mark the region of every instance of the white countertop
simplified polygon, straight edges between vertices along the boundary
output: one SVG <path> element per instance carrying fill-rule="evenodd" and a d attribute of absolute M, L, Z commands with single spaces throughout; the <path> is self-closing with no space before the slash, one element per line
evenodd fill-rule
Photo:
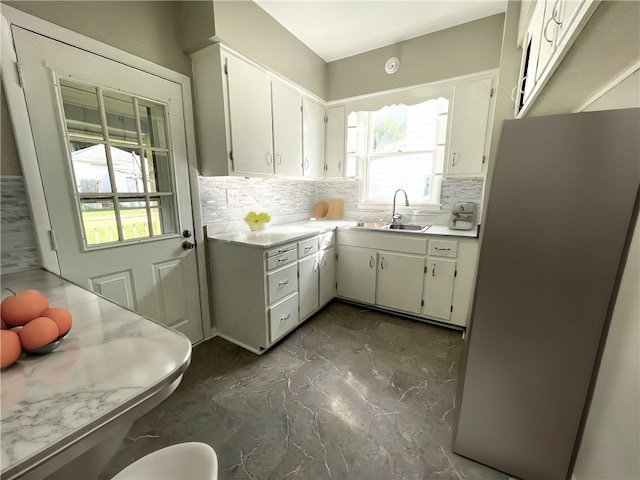
<path fill-rule="evenodd" d="M 471 230 L 452 230 L 446 226 L 432 225 L 425 232 L 395 231 L 380 228 L 358 227 L 356 221 L 333 220 L 320 220 L 314 221 L 310 220 L 279 225 L 270 226 L 260 231 L 251 231 L 247 229 L 242 231 L 221 233 L 217 234 L 208 233 L 208 238 L 212 240 L 221 241 L 255 247 L 267 248 L 288 242 L 295 241 L 336 228 L 341 228 L 376 231 L 392 235 L 424 235 L 453 236 L 477 238 L 478 234 L 478 227 Z"/>
<path fill-rule="evenodd" d="M 38 289 L 48 298 L 50 306 L 66 308 L 71 312 L 73 320 L 72 328 L 55 351 L 42 355 L 23 355 L 17 362 L 3 369 L 0 375 L 2 408 L 1 425 L 1 478 L 13 478 L 51 458 L 148 399 L 179 380 L 191 359 L 191 343 L 184 335 L 126 309 L 43 270 L 34 270 L 1 276 L 3 299 L 11 293 L 4 288 L 15 290 Z"/>

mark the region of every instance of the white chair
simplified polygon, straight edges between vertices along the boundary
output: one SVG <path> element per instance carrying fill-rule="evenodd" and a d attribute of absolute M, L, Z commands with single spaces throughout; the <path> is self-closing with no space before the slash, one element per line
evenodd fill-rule
<path fill-rule="evenodd" d="M 112 480 L 218 480 L 218 463 L 216 454 L 213 448 L 206 444 L 198 442 L 187 442 L 166 447 L 151 453 L 139 459 L 118 473 Z"/>

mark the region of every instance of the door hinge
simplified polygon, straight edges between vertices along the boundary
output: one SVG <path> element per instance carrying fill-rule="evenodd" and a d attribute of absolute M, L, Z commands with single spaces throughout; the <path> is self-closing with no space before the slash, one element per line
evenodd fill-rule
<path fill-rule="evenodd" d="M 424 273 L 427 273 L 427 267 L 425 264 L 424 269 Z"/>
<path fill-rule="evenodd" d="M 424 306 L 424 300 L 421 300 L 421 306 Z"/>
<path fill-rule="evenodd" d="M 226 60 L 225 58 L 224 69 L 224 74 L 227 75 L 228 75 L 228 65 Z"/>
<path fill-rule="evenodd" d="M 336 253 L 335 259 L 338 260 L 338 253 Z"/>
<path fill-rule="evenodd" d="M 454 277 L 457 277 L 457 270 L 455 270 L 454 273 Z"/>
<path fill-rule="evenodd" d="M 453 310 L 453 305 L 451 305 L 450 312 L 454 311 Z"/>
<path fill-rule="evenodd" d="M 493 86 L 490 91 L 490 98 L 493 97 L 494 93 L 495 88 L 494 90 Z"/>
<path fill-rule="evenodd" d="M 328 117 L 325 113 L 324 118 L 324 123 L 327 124 L 328 122 Z"/>
<path fill-rule="evenodd" d="M 483 165 L 486 161 L 486 155 L 483 155 L 482 158 L 482 163 Z"/>
<path fill-rule="evenodd" d="M 232 163 L 234 160 L 233 152 L 231 149 L 229 152 L 229 158 Z"/>
<path fill-rule="evenodd" d="M 24 70 L 21 64 L 17 62 L 15 64 L 19 82 L 21 89 L 24 89 Z"/>
<path fill-rule="evenodd" d="M 52 249 L 52 250 L 57 251 L 58 249 L 55 233 L 53 230 L 49 230 L 49 237 Z"/>

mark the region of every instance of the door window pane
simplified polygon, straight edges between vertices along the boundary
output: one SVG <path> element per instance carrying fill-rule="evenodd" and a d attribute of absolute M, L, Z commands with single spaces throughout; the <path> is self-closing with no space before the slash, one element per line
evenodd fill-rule
<path fill-rule="evenodd" d="M 124 199 L 119 201 L 120 211 L 120 215 L 124 239 L 128 240 L 147 237 L 151 236 L 147 212 L 146 203 L 145 199 Z"/>
<path fill-rule="evenodd" d="M 147 168 L 148 176 L 148 192 L 172 192 L 172 187 L 170 161 L 168 152 L 162 152 L 146 150 L 145 155 L 145 164 Z"/>
<path fill-rule="evenodd" d="M 73 83 L 60 78 L 60 89 L 61 93 L 66 125 L 69 135 L 83 137 L 94 140 L 104 140 L 97 94 L 96 87 Z"/>
<path fill-rule="evenodd" d="M 138 144 L 138 136 L 133 104 L 133 97 L 115 92 L 104 91 L 103 94 L 108 130 L 109 140 L 113 141 Z"/>
<path fill-rule="evenodd" d="M 71 161 L 77 189 L 78 193 L 111 193 L 111 188 L 110 177 L 107 164 L 106 147 L 104 144 L 95 144 L 73 141 L 70 143 Z"/>
<path fill-rule="evenodd" d="M 164 107 L 162 105 L 153 103 L 146 101 L 138 100 L 138 110 L 143 141 L 142 142 L 143 145 L 159 148 L 167 148 L 166 128 Z"/>
<path fill-rule="evenodd" d="M 82 219 L 86 243 L 88 246 L 115 242 L 119 240 L 116 216 L 113 201 L 109 198 L 101 199 L 82 199 L 80 203 Z"/>
<path fill-rule="evenodd" d="M 172 196 L 162 196 L 153 198 L 150 201 L 150 205 L 153 228 L 153 235 L 159 235 L 176 233 L 177 231 L 175 220 L 174 202 Z"/>
<path fill-rule="evenodd" d="M 111 161 L 113 166 L 113 173 L 117 192 L 136 193 L 144 193 L 143 168 L 139 148 L 120 147 L 110 146 Z"/>

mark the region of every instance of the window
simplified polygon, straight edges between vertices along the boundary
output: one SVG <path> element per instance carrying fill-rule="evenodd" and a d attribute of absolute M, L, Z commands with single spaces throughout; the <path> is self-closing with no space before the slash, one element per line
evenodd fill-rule
<path fill-rule="evenodd" d="M 441 97 L 413 105 L 391 105 L 372 112 L 353 112 L 349 115 L 347 134 L 347 165 L 359 162 L 362 166 L 363 181 L 360 199 L 363 203 L 377 204 L 390 202 L 395 191 L 399 188 L 405 189 L 412 204 L 438 204 L 444 152 L 449 101 L 445 98 Z"/>
<path fill-rule="evenodd" d="M 75 182 L 85 246 L 90 248 L 106 244 L 135 241 L 176 233 L 177 217 L 173 184 L 171 151 L 169 147 L 165 105 L 122 93 L 60 79 L 60 90 L 69 147 L 71 169 Z"/>

